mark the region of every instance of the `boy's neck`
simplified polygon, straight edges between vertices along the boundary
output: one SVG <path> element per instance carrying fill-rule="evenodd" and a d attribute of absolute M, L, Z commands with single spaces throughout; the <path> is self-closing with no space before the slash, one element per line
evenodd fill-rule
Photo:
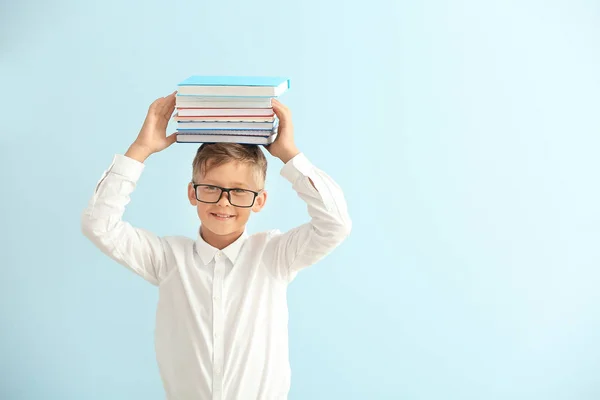
<path fill-rule="evenodd" d="M 227 235 L 218 235 L 206 229 L 205 230 L 201 225 L 200 230 L 200 234 L 203 240 L 210 245 L 220 250 L 225 248 L 237 240 L 244 232 L 244 228 L 239 231 L 233 232 Z"/>

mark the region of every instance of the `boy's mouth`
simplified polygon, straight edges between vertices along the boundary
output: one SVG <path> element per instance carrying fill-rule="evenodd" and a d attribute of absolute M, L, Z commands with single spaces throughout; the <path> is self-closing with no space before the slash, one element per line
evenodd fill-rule
<path fill-rule="evenodd" d="M 226 214 L 218 213 L 210 213 L 212 216 L 219 220 L 225 221 L 235 217 L 235 215 Z"/>

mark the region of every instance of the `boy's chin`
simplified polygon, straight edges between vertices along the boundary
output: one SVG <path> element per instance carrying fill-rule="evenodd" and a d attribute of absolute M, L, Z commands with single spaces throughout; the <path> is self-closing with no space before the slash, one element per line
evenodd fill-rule
<path fill-rule="evenodd" d="M 240 226 L 239 223 L 231 223 L 235 221 L 220 222 L 210 221 L 202 221 L 202 225 L 209 229 L 212 233 L 220 236 L 224 236 L 232 234 L 244 229 L 243 226 Z"/>

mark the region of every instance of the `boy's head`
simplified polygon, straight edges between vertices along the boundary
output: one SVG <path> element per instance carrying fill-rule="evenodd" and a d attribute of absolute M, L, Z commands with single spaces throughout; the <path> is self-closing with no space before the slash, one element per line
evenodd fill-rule
<path fill-rule="evenodd" d="M 237 236 L 242 233 L 249 218 L 251 211 L 257 212 L 261 210 L 265 204 L 267 196 L 264 186 L 266 177 L 267 161 L 261 149 L 256 145 L 247 145 L 231 143 L 216 143 L 212 144 L 202 144 L 199 148 L 193 162 L 192 182 L 188 185 L 188 197 L 191 205 L 196 206 L 198 215 L 201 221 L 203 236 L 209 235 L 213 237 L 217 236 L 223 239 L 229 239 Z M 222 191 L 221 188 L 232 189 L 229 193 Z"/>

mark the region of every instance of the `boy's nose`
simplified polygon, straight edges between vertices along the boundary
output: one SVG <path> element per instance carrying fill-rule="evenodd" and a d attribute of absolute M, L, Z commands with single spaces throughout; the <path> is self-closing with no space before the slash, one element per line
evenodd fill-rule
<path fill-rule="evenodd" d="M 229 200 L 228 195 L 227 193 L 223 191 L 221 194 L 221 196 L 217 204 L 220 204 L 225 205 L 230 204 Z"/>

